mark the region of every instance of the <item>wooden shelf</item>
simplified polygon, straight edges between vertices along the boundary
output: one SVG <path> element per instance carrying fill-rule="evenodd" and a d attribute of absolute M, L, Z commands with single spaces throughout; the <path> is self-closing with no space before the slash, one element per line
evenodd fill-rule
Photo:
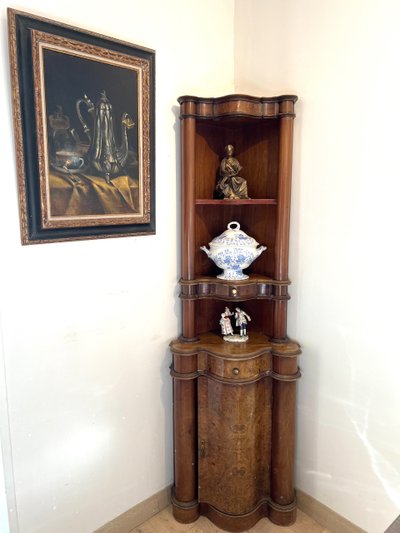
<path fill-rule="evenodd" d="M 256 273 L 249 273 L 247 279 L 239 280 L 228 280 L 219 278 L 216 276 L 206 275 L 202 275 L 196 276 L 193 280 L 189 280 L 181 279 L 179 283 L 187 285 L 192 285 L 198 283 L 205 283 L 224 284 L 230 286 L 242 286 L 249 285 L 255 283 L 261 283 L 273 285 L 289 285 L 291 281 L 287 280 L 276 280 L 270 277 Z"/>
<path fill-rule="evenodd" d="M 267 199 L 242 199 L 238 200 L 220 199 L 222 200 L 216 199 L 196 199 L 195 202 L 196 205 L 221 205 L 225 206 L 240 205 L 277 205 L 277 200 L 275 199 L 265 198 Z"/>
<path fill-rule="evenodd" d="M 229 301 L 242 301 L 254 299 L 283 300 L 289 299 L 286 287 L 290 284 L 290 280 L 278 281 L 265 276 L 254 274 L 250 274 L 248 279 L 244 280 L 228 280 L 220 279 L 214 276 L 201 276 L 197 277 L 193 280 L 180 280 L 181 289 L 180 298 L 185 299 L 213 299 Z"/>
<path fill-rule="evenodd" d="M 251 359 L 256 356 L 265 353 L 272 353 L 275 355 L 283 357 L 295 357 L 301 353 L 300 347 L 296 342 L 289 340 L 283 343 L 276 343 L 270 340 L 264 333 L 255 331 L 250 331 L 248 341 L 241 343 L 231 343 L 224 341 L 219 331 L 211 331 L 202 334 L 193 342 L 184 342 L 178 339 L 172 341 L 170 347 L 174 354 L 185 356 L 205 352 L 217 357 L 222 357 L 228 360 L 247 359 Z M 201 355 L 200 360 L 203 360 Z"/>

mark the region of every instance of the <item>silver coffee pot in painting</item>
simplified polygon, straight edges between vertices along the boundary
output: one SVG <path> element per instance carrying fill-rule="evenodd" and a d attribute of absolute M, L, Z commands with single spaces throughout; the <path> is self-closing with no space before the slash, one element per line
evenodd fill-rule
<path fill-rule="evenodd" d="M 62 106 L 57 106 L 54 114 L 49 116 L 49 122 L 52 133 L 50 137 L 50 164 L 55 170 L 68 174 L 83 172 L 88 170 L 102 177 L 110 184 L 110 178 L 123 174 L 129 158 L 130 153 L 128 141 L 127 131 L 136 125 L 128 113 L 123 113 L 121 120 L 121 141 L 118 146 L 114 128 L 114 120 L 112 106 L 103 89 L 96 107 L 86 94 L 76 101 L 76 111 L 87 140 L 82 141 L 74 128 L 71 129 L 69 117 L 63 114 Z M 82 112 L 82 106 L 85 106 L 86 115 L 92 120 L 92 128 L 88 126 Z"/>

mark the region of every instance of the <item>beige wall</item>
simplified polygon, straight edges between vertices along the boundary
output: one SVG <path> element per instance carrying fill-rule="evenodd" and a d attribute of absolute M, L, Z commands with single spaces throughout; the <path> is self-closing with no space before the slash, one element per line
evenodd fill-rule
<path fill-rule="evenodd" d="M 400 389 L 399 385 L 400 351 L 397 343 L 400 291 L 397 277 L 400 270 L 398 246 L 400 181 L 399 144 L 400 34 L 398 30 L 400 3 L 394 0 L 237 0 L 235 16 L 235 91 L 253 94 L 298 94 L 293 177 L 293 197 L 290 270 L 292 282 L 288 332 L 304 346 L 301 361 L 303 377 L 299 384 L 298 425 L 296 482 L 298 487 L 370 533 L 382 533 L 397 516 L 400 508 Z"/>
<path fill-rule="evenodd" d="M 9 489 L 13 533 L 19 528 L 20 533 L 87 533 L 95 529 L 172 482 L 172 445 L 171 394 L 168 344 L 179 332 L 177 223 L 179 214 L 177 181 L 179 130 L 176 98 L 183 94 L 224 94 L 233 92 L 233 0 L 204 0 L 201 5 L 192 0 L 157 1 L 119 0 L 104 4 L 92 0 L 60 2 L 45 0 L 22 1 L 18 8 L 114 37 L 156 49 L 156 112 L 157 232 L 155 236 L 40 245 L 21 247 L 20 242 L 8 67 L 5 1 L 1 5 L 2 36 L 1 67 L 3 86 L 0 97 L 1 134 L 0 239 L 1 245 L 0 302 L 3 357 L 7 392 L 2 398 L 2 414 L 8 401 L 10 431 L 4 415 L 1 420 L 7 482 Z"/>

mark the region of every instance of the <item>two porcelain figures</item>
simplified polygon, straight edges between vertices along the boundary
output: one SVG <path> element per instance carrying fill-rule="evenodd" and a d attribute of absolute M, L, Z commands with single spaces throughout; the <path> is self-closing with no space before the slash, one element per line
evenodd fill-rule
<path fill-rule="evenodd" d="M 221 327 L 221 332 L 225 341 L 232 342 L 245 342 L 248 340 L 247 329 L 247 325 L 251 320 L 250 316 L 244 311 L 237 306 L 234 313 L 226 306 L 225 309 L 221 316 L 219 323 Z M 239 329 L 239 333 L 234 333 L 234 330 L 232 326 L 231 319 L 232 315 L 235 319 L 236 325 Z"/>
<path fill-rule="evenodd" d="M 219 279 L 228 280 L 247 280 L 249 276 L 243 273 L 243 269 L 249 267 L 254 260 L 260 256 L 262 252 L 266 250 L 266 246 L 260 246 L 258 242 L 240 229 L 240 223 L 233 221 L 227 225 L 227 230 L 217 237 L 214 238 L 209 244 L 210 250 L 205 246 L 200 247 L 216 265 L 223 270 L 223 273 L 217 276 Z"/>

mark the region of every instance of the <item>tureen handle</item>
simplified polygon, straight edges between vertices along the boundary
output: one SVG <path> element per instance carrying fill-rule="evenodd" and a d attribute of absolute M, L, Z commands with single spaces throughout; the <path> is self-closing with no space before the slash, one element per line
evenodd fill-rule
<path fill-rule="evenodd" d="M 230 221 L 232 222 L 228 223 L 227 228 L 233 230 L 238 230 L 240 229 L 240 225 L 239 222 L 235 221 Z M 232 227 L 232 225 L 236 225 L 236 227 Z"/>

